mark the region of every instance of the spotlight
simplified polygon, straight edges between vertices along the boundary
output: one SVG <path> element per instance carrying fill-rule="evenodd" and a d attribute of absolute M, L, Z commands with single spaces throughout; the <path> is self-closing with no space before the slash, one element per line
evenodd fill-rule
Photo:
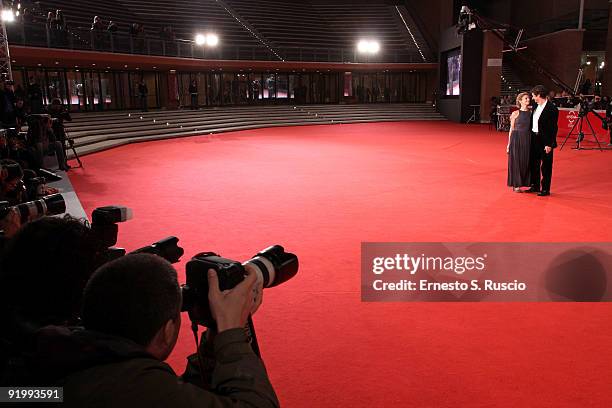
<path fill-rule="evenodd" d="M 207 34 L 206 37 L 206 44 L 209 46 L 214 47 L 218 45 L 219 41 L 219 39 L 217 35 L 215 34 Z"/>
<path fill-rule="evenodd" d="M 213 47 L 217 46 L 219 42 L 219 38 L 216 34 L 210 33 L 206 34 L 197 34 L 195 38 L 195 42 L 198 46 L 202 46 L 205 45 L 209 47 Z"/>
<path fill-rule="evenodd" d="M 376 41 L 371 41 L 370 44 L 369 52 L 372 54 L 378 53 L 380 49 L 380 44 Z"/>
<path fill-rule="evenodd" d="M 361 53 L 374 54 L 378 53 L 380 49 L 380 45 L 378 41 L 370 40 L 362 40 L 358 42 L 357 47 L 359 52 Z"/>
<path fill-rule="evenodd" d="M 3 9 L 1 15 L 2 21 L 7 22 L 12 22 L 15 20 L 15 16 L 14 12 L 10 9 Z"/>
<path fill-rule="evenodd" d="M 368 41 L 363 40 L 358 43 L 358 51 L 362 53 L 364 53 L 368 51 L 369 45 Z"/>
<path fill-rule="evenodd" d="M 196 34 L 195 40 L 196 44 L 202 46 L 200 45 L 204 45 L 206 42 L 206 38 L 204 35 L 200 34 L 198 34 L 197 36 Z"/>

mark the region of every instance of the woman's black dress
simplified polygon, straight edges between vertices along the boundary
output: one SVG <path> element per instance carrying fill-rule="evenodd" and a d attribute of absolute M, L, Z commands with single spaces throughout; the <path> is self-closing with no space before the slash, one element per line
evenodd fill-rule
<path fill-rule="evenodd" d="M 531 131 L 529 128 L 531 120 L 531 112 L 527 111 L 520 111 L 514 122 L 514 129 L 511 134 L 508 159 L 508 178 L 507 185 L 513 187 L 525 187 L 530 185 L 530 161 Z"/>

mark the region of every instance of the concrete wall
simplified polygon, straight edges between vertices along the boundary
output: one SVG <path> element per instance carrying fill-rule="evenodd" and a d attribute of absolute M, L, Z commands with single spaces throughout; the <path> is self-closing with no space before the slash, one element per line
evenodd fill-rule
<path fill-rule="evenodd" d="M 572 88 L 575 82 L 580 64 L 583 42 L 584 31 L 578 30 L 564 30 L 541 36 L 526 42 L 529 50 L 537 59 L 542 67 L 555 74 L 564 82 Z M 515 63 L 514 66 L 522 77 L 533 79 L 524 83 L 531 83 L 537 82 L 553 88 L 554 84 L 543 75 L 531 69 L 526 69 Z"/>
<path fill-rule="evenodd" d="M 491 98 L 501 96 L 501 81 L 502 67 L 501 67 L 503 44 L 502 40 L 492 32 L 489 31 L 484 33 L 481 81 L 481 89 L 480 102 L 481 108 L 480 112 L 481 122 L 490 122 Z"/>
<path fill-rule="evenodd" d="M 511 19 L 513 24 L 517 24 L 523 27 L 528 27 L 539 23 L 543 21 L 555 19 L 571 13 L 575 13 L 579 10 L 580 0 L 512 0 L 512 15 Z M 585 9 L 600 9 L 607 8 L 608 4 L 608 0 L 585 0 Z M 576 21 L 576 28 L 578 25 L 578 21 Z"/>

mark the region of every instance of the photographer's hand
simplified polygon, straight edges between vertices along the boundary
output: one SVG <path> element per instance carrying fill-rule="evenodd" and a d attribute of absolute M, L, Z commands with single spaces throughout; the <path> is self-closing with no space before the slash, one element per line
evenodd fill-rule
<path fill-rule="evenodd" d="M 217 332 L 220 333 L 226 330 L 237 328 L 244 328 L 256 302 L 253 292 L 256 284 L 256 274 L 251 270 L 247 269 L 247 275 L 243 281 L 232 289 L 221 292 L 219 286 L 217 273 L 211 269 L 208 271 L 209 293 L 209 302 L 212 314 L 217 324 Z"/>
<path fill-rule="evenodd" d="M 258 277 L 253 289 L 254 305 L 250 315 L 254 315 L 256 311 L 257 311 L 263 300 L 263 281 L 257 274 L 256 276 Z M 248 263 L 243 267 L 250 273 L 256 274 L 256 268 L 251 264 Z"/>

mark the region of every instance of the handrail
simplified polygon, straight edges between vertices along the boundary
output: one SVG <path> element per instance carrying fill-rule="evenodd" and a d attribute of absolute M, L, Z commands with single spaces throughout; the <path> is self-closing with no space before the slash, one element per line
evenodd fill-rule
<path fill-rule="evenodd" d="M 180 39 L 168 40 L 148 36 L 127 34 L 76 28 L 65 30 L 54 30 L 44 23 L 18 23 L 7 27 L 10 44 L 51 48 L 57 48 L 106 52 L 202 59 L 259 60 L 278 61 L 277 55 L 261 45 L 224 45 L 217 48 L 198 47 L 193 40 Z M 324 48 L 291 46 L 274 48 L 282 56 L 285 61 L 322 62 L 341 62 L 360 63 L 369 62 L 392 63 L 418 63 L 423 61 L 418 53 L 402 49 L 383 50 L 379 55 L 367 57 L 359 55 L 355 48 Z"/>

